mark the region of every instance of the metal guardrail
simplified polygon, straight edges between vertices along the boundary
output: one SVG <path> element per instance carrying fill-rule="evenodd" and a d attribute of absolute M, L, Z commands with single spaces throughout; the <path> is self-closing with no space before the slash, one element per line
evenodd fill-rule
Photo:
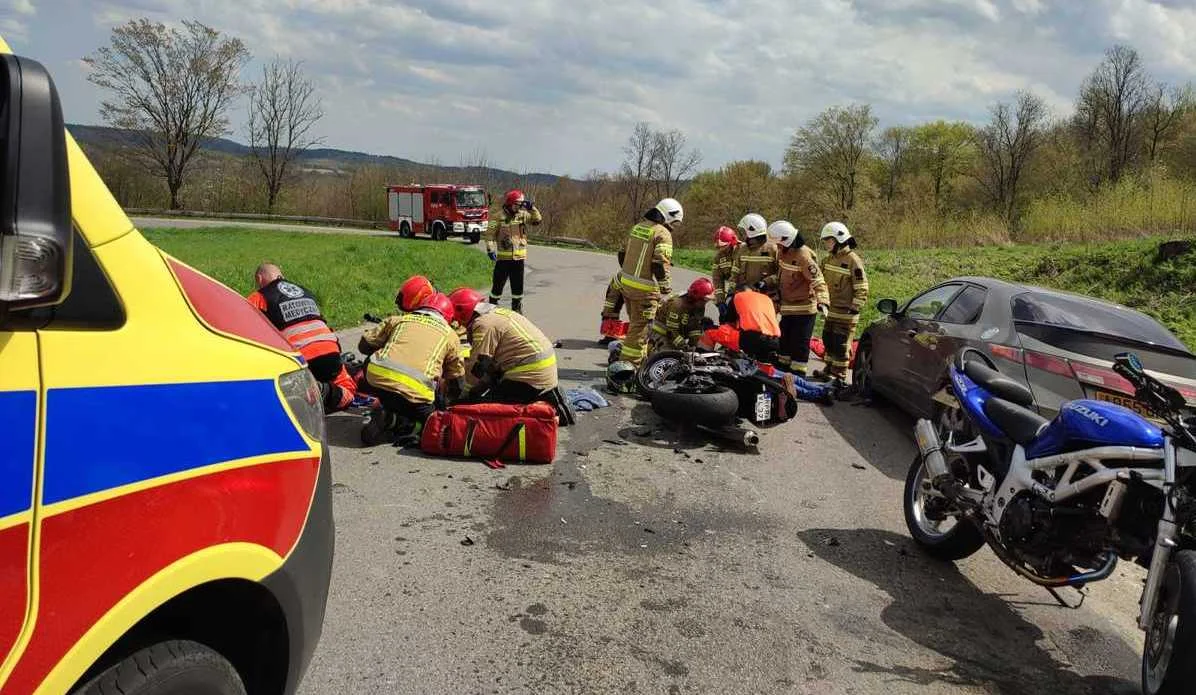
<path fill-rule="evenodd" d="M 195 218 L 203 219 L 256 221 L 267 222 L 285 222 L 314 225 L 379 229 L 389 229 L 388 221 L 369 220 L 312 216 L 272 215 L 257 213 L 214 212 L 208 211 L 176 210 L 145 208 L 125 208 L 126 215 L 135 216 Z M 598 245 L 587 239 L 568 237 L 544 236 L 528 236 L 531 242 L 552 245 L 562 245 L 577 246 L 594 249 L 601 249 Z"/>
<path fill-rule="evenodd" d="M 271 222 L 287 222 L 316 225 L 384 229 L 388 227 L 388 221 L 308 216 L 282 215 L 273 215 L 256 213 L 215 212 L 207 211 L 177 210 L 142 208 L 125 208 L 126 214 L 140 216 L 223 219 Z"/>

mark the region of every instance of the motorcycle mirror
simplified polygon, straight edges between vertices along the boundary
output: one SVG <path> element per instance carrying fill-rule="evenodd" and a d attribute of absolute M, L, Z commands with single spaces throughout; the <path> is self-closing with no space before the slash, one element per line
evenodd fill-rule
<path fill-rule="evenodd" d="M 1141 361 L 1136 354 L 1127 352 L 1115 355 L 1114 361 L 1128 366 L 1133 372 L 1140 372 L 1144 371 Z"/>

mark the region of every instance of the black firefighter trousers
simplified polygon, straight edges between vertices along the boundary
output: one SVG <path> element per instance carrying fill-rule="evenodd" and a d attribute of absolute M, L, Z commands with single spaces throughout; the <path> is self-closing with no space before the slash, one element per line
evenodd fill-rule
<path fill-rule="evenodd" d="M 511 287 L 511 307 L 515 312 L 522 313 L 522 305 L 524 285 L 524 273 L 525 259 L 517 260 L 499 260 L 495 262 L 492 285 L 489 298 L 489 303 L 498 305 L 509 278 Z"/>

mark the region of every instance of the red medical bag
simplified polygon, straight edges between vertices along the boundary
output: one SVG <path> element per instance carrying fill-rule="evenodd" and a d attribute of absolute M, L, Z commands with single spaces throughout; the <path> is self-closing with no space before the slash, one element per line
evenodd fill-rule
<path fill-rule="evenodd" d="M 558 422 L 555 408 L 547 402 L 538 402 L 528 405 L 489 403 L 453 405 L 444 411 L 434 412 L 425 423 L 421 436 L 421 450 L 431 455 L 500 460 L 530 463 L 550 463 L 555 459 Z"/>

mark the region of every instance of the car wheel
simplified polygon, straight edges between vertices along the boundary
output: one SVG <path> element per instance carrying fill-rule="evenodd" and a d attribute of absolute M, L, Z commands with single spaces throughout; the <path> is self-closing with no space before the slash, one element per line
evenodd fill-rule
<path fill-rule="evenodd" d="M 173 640 L 158 643 L 137 652 L 105 670 L 75 692 L 75 695 L 177 695 L 183 693 L 190 695 L 246 695 L 246 689 L 237 671 L 230 662 L 212 649 L 193 641 Z"/>
<path fill-rule="evenodd" d="M 852 384 L 860 397 L 866 399 L 876 399 L 879 394 L 875 391 L 874 380 L 874 366 L 871 345 L 870 341 L 861 340 L 855 359 L 852 374 Z"/>

